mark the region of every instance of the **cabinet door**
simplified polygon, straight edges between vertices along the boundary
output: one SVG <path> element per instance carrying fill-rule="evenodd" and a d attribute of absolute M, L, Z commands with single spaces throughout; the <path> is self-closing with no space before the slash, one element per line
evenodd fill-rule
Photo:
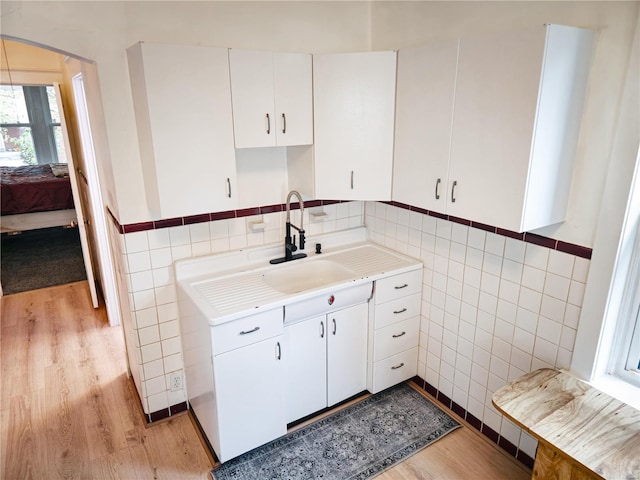
<path fill-rule="evenodd" d="M 359 53 L 313 55 L 314 108 L 314 134 L 316 198 L 354 200 L 391 200 L 396 66 L 396 52 L 367 52 Z"/>
<path fill-rule="evenodd" d="M 327 376 L 328 380 L 327 397 L 327 405 L 331 406 L 366 389 L 368 304 L 361 304 L 329 314 L 327 318 L 329 333 L 327 345 Z"/>
<path fill-rule="evenodd" d="M 228 56 L 226 49 L 205 47 L 146 43 L 139 43 L 128 49 L 128 55 L 133 98 L 148 205 L 157 216 L 168 218 L 235 209 L 236 176 L 231 109 Z"/>
<path fill-rule="evenodd" d="M 286 349 L 282 356 L 286 367 L 286 389 L 287 423 L 290 423 L 322 409 L 326 407 L 326 381 L 327 375 L 326 352 L 327 324 L 324 315 L 290 325 L 285 326 L 285 341 Z"/>
<path fill-rule="evenodd" d="M 228 460 L 276 438 L 286 433 L 285 404 L 285 367 L 282 360 L 284 354 L 283 343 L 284 335 L 276 337 L 218 355 L 214 357 L 214 372 L 218 427 L 220 439 L 220 451 L 216 452 L 222 462 Z"/>
<path fill-rule="evenodd" d="M 277 146 L 308 145 L 313 144 L 312 105 L 312 62 L 310 54 L 285 53 L 273 53 L 274 71 L 275 121 Z"/>
<path fill-rule="evenodd" d="M 448 196 L 456 200 L 448 206 L 448 214 L 519 231 L 528 172 L 546 31 L 542 28 L 536 31 L 460 40 L 460 45 L 451 150 Z"/>
<path fill-rule="evenodd" d="M 444 213 L 446 212 L 449 156 L 457 64 L 458 40 L 421 47 L 401 49 L 398 53 L 398 63 L 395 130 L 395 144 L 392 197 L 394 201 Z"/>
<path fill-rule="evenodd" d="M 277 124 L 274 108 L 274 87 L 273 54 L 269 52 L 229 49 L 229 56 L 233 109 L 233 123 L 236 148 L 275 146 Z"/>

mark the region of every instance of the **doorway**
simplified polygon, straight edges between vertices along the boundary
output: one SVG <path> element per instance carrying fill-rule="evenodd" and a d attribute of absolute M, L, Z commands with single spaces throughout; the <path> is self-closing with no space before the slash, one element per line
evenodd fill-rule
<path fill-rule="evenodd" d="M 119 308 L 104 205 L 96 156 L 94 151 L 88 102 L 99 103 L 99 94 L 95 90 L 87 93 L 85 86 L 85 76 L 92 76 L 95 70 L 93 62 L 46 47 L 2 36 L 2 84 L 53 85 L 56 90 L 60 115 L 56 127 L 60 128 L 69 166 L 68 172 L 71 182 L 76 219 L 73 225 L 77 231 L 82 249 L 82 257 L 93 300 L 94 307 L 98 307 L 98 297 L 102 296 L 106 305 L 110 325 L 120 325 L 120 312 Z M 0 219 L 4 225 L 9 217 Z M 65 237 L 74 237 L 67 233 Z M 42 234 L 48 233 L 43 229 Z"/>

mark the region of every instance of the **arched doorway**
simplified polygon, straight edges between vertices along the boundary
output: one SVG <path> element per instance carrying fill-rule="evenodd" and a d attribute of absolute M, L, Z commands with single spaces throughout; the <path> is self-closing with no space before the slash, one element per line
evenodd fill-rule
<path fill-rule="evenodd" d="M 60 119 L 65 147 L 68 152 L 69 170 L 77 221 L 83 245 L 83 256 L 88 280 L 92 289 L 94 308 L 100 295 L 104 298 L 110 325 L 120 324 L 120 314 L 104 204 L 102 192 L 100 170 L 94 148 L 91 121 L 101 114 L 100 99 L 94 62 L 44 46 L 1 35 L 2 43 L 2 84 L 55 85 L 59 101 Z"/>

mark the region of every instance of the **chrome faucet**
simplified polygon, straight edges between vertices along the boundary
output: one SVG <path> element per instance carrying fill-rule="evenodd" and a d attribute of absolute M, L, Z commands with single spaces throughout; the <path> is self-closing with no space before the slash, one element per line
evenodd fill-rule
<path fill-rule="evenodd" d="M 289 192 L 286 201 L 286 225 L 285 248 L 285 256 L 280 258 L 270 260 L 270 264 L 276 264 L 297 259 L 306 257 L 306 253 L 301 253 L 293 254 L 297 249 L 295 235 L 291 237 L 291 229 L 292 227 L 299 232 L 299 247 L 302 251 L 305 247 L 305 232 L 303 227 L 304 203 L 299 192 L 293 190 Z M 290 219 L 290 209 L 291 199 L 293 196 L 297 197 L 300 210 L 300 226 L 292 225 Z"/>

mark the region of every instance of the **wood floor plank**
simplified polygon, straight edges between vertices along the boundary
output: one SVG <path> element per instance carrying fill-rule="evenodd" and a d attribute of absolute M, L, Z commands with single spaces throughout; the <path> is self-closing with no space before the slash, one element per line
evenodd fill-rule
<path fill-rule="evenodd" d="M 36 479 L 40 477 L 39 472 L 47 469 L 47 456 L 45 439 L 46 427 L 44 423 L 43 406 L 44 391 L 39 391 L 32 394 L 12 396 L 7 413 L 7 423 L 6 438 L 8 447 L 4 453 L 6 463 L 3 467 L 4 478 L 27 479 Z"/>
<path fill-rule="evenodd" d="M 127 447 L 102 457 L 92 460 L 91 465 L 91 478 L 98 480 L 116 480 L 125 479 L 136 480 L 153 477 L 139 477 L 138 473 L 132 464 L 131 452 Z"/>
<path fill-rule="evenodd" d="M 213 466 L 188 414 L 177 415 L 167 420 L 147 425 L 131 380 L 128 376 L 124 343 L 121 327 L 109 327 L 104 307 L 92 309 L 86 281 L 3 297 L 1 301 L 0 332 L 1 368 L 0 423 L 0 479 L 36 478 L 41 479 L 210 480 L 209 472 Z M 381 475 L 380 480 L 470 479 L 517 480 L 530 478 L 531 472 L 468 426 L 453 432 Z"/>
<path fill-rule="evenodd" d="M 47 372 L 46 398 L 50 403 L 47 421 L 47 453 L 49 462 L 48 471 L 50 478 L 77 479 L 90 478 L 89 467 L 89 452 L 87 448 L 88 441 L 80 412 L 82 408 L 82 393 L 77 380 L 74 376 L 76 372 L 75 363 L 57 363 L 46 368 Z"/>

